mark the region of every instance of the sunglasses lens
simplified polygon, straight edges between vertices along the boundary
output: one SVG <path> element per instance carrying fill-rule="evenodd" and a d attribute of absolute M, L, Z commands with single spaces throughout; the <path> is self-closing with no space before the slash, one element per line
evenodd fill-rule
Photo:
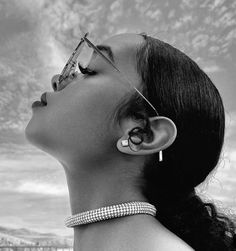
<path fill-rule="evenodd" d="M 86 68 L 89 64 L 91 60 L 93 53 L 93 48 L 89 47 L 86 42 L 84 42 L 83 47 L 78 56 L 77 61 L 77 66 L 78 68 L 78 64 L 82 66 L 84 68 Z M 77 69 L 78 71 L 80 70 L 78 69 Z"/>

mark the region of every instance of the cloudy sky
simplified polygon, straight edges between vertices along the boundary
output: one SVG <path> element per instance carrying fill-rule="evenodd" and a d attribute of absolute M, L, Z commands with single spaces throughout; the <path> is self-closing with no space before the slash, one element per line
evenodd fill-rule
<path fill-rule="evenodd" d="M 193 58 L 210 77 L 222 95 L 226 113 L 226 132 L 225 143 L 220 163 L 215 171 L 198 190 L 204 198 L 213 199 L 220 205 L 224 205 L 236 211 L 236 103 L 235 95 L 236 91 L 236 0 L 132 0 L 128 1 L 120 0 L 36 0 L 0 0 L 0 172 L 0 225 L 17 228 L 24 227 L 43 232 L 52 232 L 64 235 L 73 233 L 64 227 L 64 218 L 70 214 L 67 186 L 62 168 L 55 159 L 31 145 L 26 140 L 24 136 L 24 129 L 32 115 L 31 104 L 41 96 L 42 92 L 51 91 L 50 80 L 53 74 L 60 72 L 66 59 L 77 44 L 81 33 L 80 27 L 89 31 L 91 40 L 98 42 L 112 35 L 125 32 L 145 32 L 169 43 L 180 49 Z"/>

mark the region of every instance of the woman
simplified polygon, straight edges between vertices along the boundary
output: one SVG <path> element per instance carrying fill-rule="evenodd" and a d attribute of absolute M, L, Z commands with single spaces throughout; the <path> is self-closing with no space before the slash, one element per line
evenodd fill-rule
<path fill-rule="evenodd" d="M 114 64 L 120 72 L 116 71 L 101 57 L 93 56 L 86 69 L 80 65 L 81 74 L 72 74 L 65 78 L 60 79 L 60 75 L 53 76 L 52 85 L 55 92 L 48 92 L 46 98 L 47 106 L 34 107 L 32 117 L 25 130 L 27 139 L 34 145 L 53 156 L 61 163 L 65 171 L 69 190 L 72 218 L 67 219 L 67 226 L 74 226 L 74 250 L 136 250 L 159 251 L 216 250 L 235 250 L 235 226 L 231 220 L 219 214 L 213 204 L 204 203 L 193 189 L 204 180 L 217 164 L 224 139 L 224 108 L 218 91 L 204 72 L 186 55 L 168 44 L 143 34 L 120 34 L 106 40 L 101 48 L 104 54 L 114 59 Z M 139 204 L 135 203 L 132 209 L 127 204 L 114 209 L 120 213 L 118 217 L 112 216 L 111 208 L 102 211 L 101 208 L 128 202 L 144 202 L 149 204 L 142 204 L 145 213 L 138 212 Z M 125 80 L 130 80 L 143 96 L 128 85 Z M 132 215 L 123 217 L 125 210 L 130 211 Z M 100 218 L 96 216 L 95 208 L 102 214 Z M 82 223 L 79 219 L 85 213 L 86 217 Z M 112 53 L 107 49 L 107 45 L 112 49 Z"/>

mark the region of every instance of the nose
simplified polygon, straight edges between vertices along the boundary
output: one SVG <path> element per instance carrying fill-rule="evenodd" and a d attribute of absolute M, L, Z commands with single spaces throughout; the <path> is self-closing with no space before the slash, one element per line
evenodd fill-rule
<path fill-rule="evenodd" d="M 54 75 L 51 80 L 51 84 L 54 91 L 59 91 L 63 89 L 71 82 L 72 82 L 72 80 L 78 76 L 78 73 L 76 72 L 71 74 L 70 73 L 69 77 L 68 77 L 60 82 L 60 85 L 59 83 L 59 79 L 61 75 L 59 74 Z"/>
<path fill-rule="evenodd" d="M 59 79 L 61 75 L 59 74 L 57 74 L 53 76 L 51 80 L 51 84 L 53 89 L 55 92 L 58 91 L 59 91 L 63 89 L 69 84 L 70 80 L 70 78 L 67 78 L 61 81 L 59 85 Z"/>

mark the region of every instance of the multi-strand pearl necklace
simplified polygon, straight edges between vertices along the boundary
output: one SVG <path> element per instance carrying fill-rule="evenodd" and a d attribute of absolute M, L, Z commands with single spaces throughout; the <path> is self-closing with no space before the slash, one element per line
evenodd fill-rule
<path fill-rule="evenodd" d="M 134 202 L 130 202 L 109 206 L 100 208 L 83 212 L 69 217 L 65 220 L 65 223 L 66 227 L 72 227 L 80 225 L 87 224 L 104 220 L 121 217 L 130 215 L 141 214 L 148 214 L 154 216 L 156 215 L 156 208 L 152 204 L 145 202 L 140 202 L 136 201 Z"/>

